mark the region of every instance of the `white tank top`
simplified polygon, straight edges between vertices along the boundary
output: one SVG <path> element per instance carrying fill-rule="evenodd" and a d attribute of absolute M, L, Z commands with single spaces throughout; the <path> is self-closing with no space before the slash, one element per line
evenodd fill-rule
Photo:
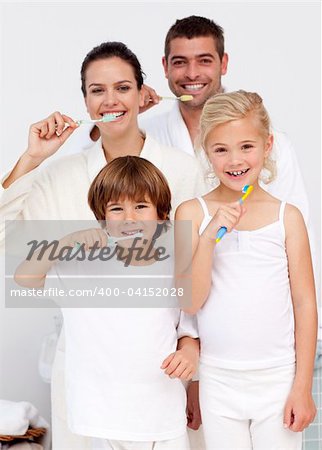
<path fill-rule="evenodd" d="M 281 202 L 279 217 L 277 221 L 252 231 L 241 231 L 233 230 L 225 236 L 215 248 L 213 259 L 211 291 L 206 302 L 197 315 L 201 347 L 201 361 L 217 367 L 244 370 L 267 368 L 295 362 L 293 312 L 290 289 L 285 241 L 284 214 L 285 202 Z M 204 212 L 204 218 L 199 230 L 200 235 L 211 219 L 206 203 L 202 198 L 198 198 Z"/>

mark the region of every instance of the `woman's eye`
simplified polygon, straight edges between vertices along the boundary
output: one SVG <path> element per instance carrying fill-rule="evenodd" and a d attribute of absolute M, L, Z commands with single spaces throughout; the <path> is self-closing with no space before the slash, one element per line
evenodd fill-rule
<path fill-rule="evenodd" d="M 103 89 L 101 88 L 96 88 L 92 90 L 91 89 L 91 93 L 96 94 L 103 92 Z"/>
<path fill-rule="evenodd" d="M 130 90 L 130 86 L 126 85 L 122 85 L 117 88 L 119 90 L 117 91 L 124 92 L 128 92 Z"/>

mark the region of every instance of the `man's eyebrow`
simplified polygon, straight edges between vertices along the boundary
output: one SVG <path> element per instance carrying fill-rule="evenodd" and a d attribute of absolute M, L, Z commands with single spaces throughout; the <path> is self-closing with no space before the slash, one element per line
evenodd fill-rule
<path fill-rule="evenodd" d="M 213 59 L 216 57 L 213 54 L 209 53 L 201 53 L 203 54 L 198 54 L 193 57 L 196 58 L 201 58 L 208 57 Z M 174 55 L 169 59 L 172 61 L 176 59 L 189 59 L 188 57 L 181 55 Z"/>

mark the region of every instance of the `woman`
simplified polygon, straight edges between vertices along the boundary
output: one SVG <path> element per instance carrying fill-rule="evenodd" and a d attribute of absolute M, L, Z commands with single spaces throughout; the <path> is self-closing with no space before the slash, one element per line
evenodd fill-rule
<path fill-rule="evenodd" d="M 96 174 L 111 160 L 117 156 L 138 155 L 150 161 L 162 171 L 170 186 L 174 213 L 177 205 L 186 200 L 202 194 L 206 191 L 201 171 L 195 159 L 176 150 L 162 146 L 139 130 L 137 120 L 140 105 L 143 105 L 142 83 L 143 79 L 141 67 L 136 57 L 124 44 L 116 42 L 106 42 L 90 51 L 83 62 L 81 71 L 82 89 L 88 113 L 92 119 L 100 119 L 106 113 L 119 113 L 117 119 L 111 122 L 97 124 L 100 130 L 101 138 L 90 150 L 59 159 L 42 170 L 41 164 L 59 149 L 72 133 L 77 132 L 77 124 L 72 118 L 57 112 L 30 127 L 28 147 L 3 183 L 0 206 L 1 217 L 6 219 L 51 220 L 91 220 L 95 218 L 87 203 L 88 189 Z M 91 447 L 89 442 L 69 432 L 66 422 L 64 396 L 64 343 L 61 337 L 53 369 L 52 385 L 53 449 L 68 448 L 78 450 Z"/>

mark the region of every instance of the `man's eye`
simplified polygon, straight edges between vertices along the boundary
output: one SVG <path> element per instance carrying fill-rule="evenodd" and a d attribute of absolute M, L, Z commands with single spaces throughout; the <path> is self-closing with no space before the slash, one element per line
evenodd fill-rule
<path fill-rule="evenodd" d="M 185 64 L 185 61 L 181 60 L 176 60 L 175 62 L 174 60 L 172 64 L 175 66 L 181 66 Z"/>
<path fill-rule="evenodd" d="M 211 64 L 212 62 L 212 60 L 207 58 L 203 58 L 205 59 L 201 59 L 200 62 L 203 64 Z"/>

